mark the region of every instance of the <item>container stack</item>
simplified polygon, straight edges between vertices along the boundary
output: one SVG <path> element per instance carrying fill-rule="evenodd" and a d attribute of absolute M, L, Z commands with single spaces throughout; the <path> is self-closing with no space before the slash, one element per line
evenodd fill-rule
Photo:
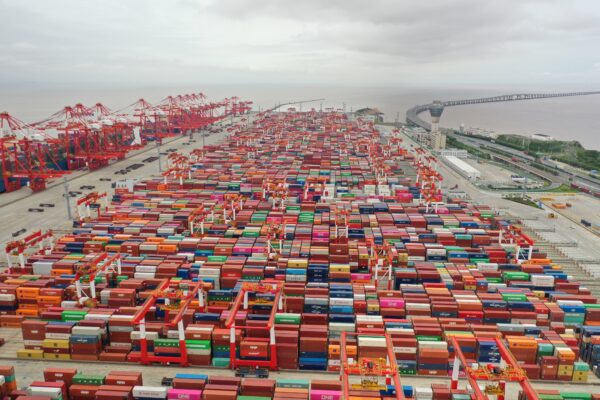
<path fill-rule="evenodd" d="M 133 315 L 164 280 L 191 285 L 200 281 L 206 284 L 202 299 L 192 301 L 182 316 L 189 365 L 228 367 L 232 358 L 264 361 L 276 356 L 279 368 L 334 372 L 340 369 L 340 337 L 344 331 L 361 335 L 347 350 L 359 358 L 380 356 L 381 344 L 367 335 L 388 333 L 401 373 L 446 376 L 454 353 L 450 338 L 456 338 L 469 362 L 498 363 L 499 351 L 492 338 L 501 337 L 531 378 L 581 381 L 587 376 L 579 360 L 589 363 L 591 372 L 599 364 L 600 306 L 587 288 L 573 279 L 541 251 L 533 251 L 531 260 L 515 263 L 516 245 L 503 242 L 501 232 L 510 224 L 488 207 L 457 200 L 428 206 L 418 200 L 422 193 L 414 173 L 427 174 L 419 155 L 400 146 L 383 144 L 381 135 L 370 123 L 350 120 L 338 113 L 267 113 L 218 146 L 206 146 L 203 157 L 189 160 L 189 179 L 153 178 L 138 180 L 130 191 L 120 189 L 112 198 L 110 207 L 57 240 L 54 251 L 29 257 L 25 266 L 0 274 L 0 325 L 21 327 L 24 348 L 17 353 L 20 358 L 95 361 L 139 362 L 141 349 L 141 327 L 133 322 Z M 234 316 L 236 327 L 253 327 L 231 331 L 225 325 L 243 282 L 280 282 L 283 300 L 274 318 L 275 356 L 264 327 L 275 305 L 272 298 L 259 292 L 247 299 L 247 307 Z M 178 331 L 164 323 L 165 311 L 161 304 L 149 309 L 145 319 L 147 350 L 155 355 L 177 356 L 182 354 Z M 96 297 L 82 302 L 75 289 L 76 274 L 100 253 L 119 254 L 120 272 L 103 271 L 94 278 Z M 132 397 L 170 396 L 168 392 L 139 389 Z M 274 385 L 267 388 L 272 395 L 296 388 Z M 230 347 L 230 334 L 236 335 L 235 355 Z M 248 393 L 268 391 L 248 386 Z M 197 396 L 173 391 L 172 396 Z M 430 390 L 417 395 L 434 396 Z"/>

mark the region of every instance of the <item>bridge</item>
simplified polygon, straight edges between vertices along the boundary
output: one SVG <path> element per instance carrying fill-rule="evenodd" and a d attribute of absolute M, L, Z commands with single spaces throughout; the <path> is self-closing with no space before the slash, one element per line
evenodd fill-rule
<path fill-rule="evenodd" d="M 446 107 L 475 104 L 528 100 L 563 97 L 568 97 L 590 95 L 596 95 L 600 94 L 600 91 L 586 91 L 584 92 L 548 93 L 537 93 L 529 94 L 525 93 L 517 94 L 512 94 L 481 98 L 445 101 L 441 103 L 444 107 Z M 434 104 L 428 104 L 415 106 L 408 110 L 406 114 L 406 122 L 410 125 L 418 126 L 426 130 L 431 130 L 430 124 L 419 117 L 419 114 L 428 111 Z"/>

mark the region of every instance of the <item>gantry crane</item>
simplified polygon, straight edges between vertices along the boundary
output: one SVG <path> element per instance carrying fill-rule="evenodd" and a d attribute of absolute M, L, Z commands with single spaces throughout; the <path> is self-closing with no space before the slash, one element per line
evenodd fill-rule
<path fill-rule="evenodd" d="M 496 395 L 498 400 L 504 400 L 506 382 L 515 382 L 520 385 L 525 395 L 527 400 L 539 400 L 539 397 L 529 381 L 526 374 L 518 364 L 511 352 L 506 347 L 503 340 L 499 338 L 494 338 L 493 340 L 497 346 L 503 363 L 480 365 L 475 367 L 468 363 L 464 354 L 456 337 L 451 337 L 455 355 L 452 373 L 452 389 L 458 389 L 458 380 L 460 368 L 462 366 L 470 386 L 474 392 L 476 400 L 489 400 L 488 394 Z M 479 387 L 479 382 L 485 382 L 485 386 L 483 390 Z"/>
<path fill-rule="evenodd" d="M 73 279 L 76 289 L 78 304 L 87 307 L 95 307 L 97 303 L 97 299 L 95 283 L 96 277 L 105 277 L 109 272 L 120 276 L 122 264 L 121 265 L 122 256 L 118 253 L 112 254 L 105 252 L 99 253 L 89 254 L 81 261 L 76 264 L 75 276 Z"/>
<path fill-rule="evenodd" d="M 237 295 L 235 300 L 230 308 L 228 316 L 224 324 L 226 328 L 230 329 L 230 368 L 235 369 L 239 367 L 264 367 L 273 370 L 278 370 L 276 341 L 275 336 L 275 314 L 283 309 L 283 291 L 282 283 L 278 281 L 263 280 L 261 283 L 249 282 L 241 282 L 240 290 Z M 269 358 L 265 360 L 251 360 L 239 359 L 237 354 L 236 329 L 243 330 L 264 330 L 268 332 L 268 338 L 261 338 L 253 337 L 252 339 L 256 341 L 263 341 L 268 343 L 269 351 Z M 272 295 L 273 299 L 270 315 L 264 326 L 237 326 L 235 320 L 239 309 L 248 310 L 249 304 L 249 294 L 267 294 Z"/>
<path fill-rule="evenodd" d="M 188 225 L 190 229 L 190 235 L 195 237 L 199 235 L 197 235 L 197 224 L 199 224 L 200 232 L 200 236 L 204 236 L 205 232 L 205 222 L 207 219 L 207 217 L 210 217 L 210 222 L 214 222 L 214 214 L 216 203 L 209 206 L 211 207 L 206 207 L 203 205 L 197 208 L 192 212 L 188 218 Z"/>
<path fill-rule="evenodd" d="M 385 398 L 391 398 L 399 400 L 404 400 L 403 390 L 399 375 L 394 348 L 392 341 L 388 334 L 369 334 L 368 337 L 380 337 L 385 339 L 386 347 L 385 351 L 386 355 L 385 358 L 350 358 L 347 351 L 348 341 L 348 337 L 358 337 L 359 333 L 343 331 L 340 337 L 340 377 L 342 384 L 342 399 L 348 399 L 352 397 L 350 393 L 353 388 L 359 390 L 374 391 L 378 393 L 384 392 Z M 354 385 L 351 384 L 350 380 L 352 375 L 359 375 L 361 378 L 361 383 Z M 385 378 L 385 384 L 380 383 L 380 378 Z M 393 391 L 389 386 L 393 381 Z"/>
<path fill-rule="evenodd" d="M 18 258 L 20 267 L 25 269 L 26 258 L 25 260 L 26 252 L 31 249 L 35 249 L 35 253 L 40 253 L 48 251 L 51 252 L 54 247 L 54 236 L 51 230 L 44 232 L 39 230 L 19 240 L 8 242 L 5 248 L 5 254 L 9 270 L 13 267 L 11 256 L 17 256 Z"/>
<path fill-rule="evenodd" d="M 372 238 L 367 239 L 367 244 L 369 252 L 369 269 L 374 281 L 378 286 L 382 285 L 388 289 L 386 290 L 391 290 L 393 285 L 393 269 L 398 258 L 397 250 L 385 239 L 383 244 L 376 244 Z"/>
<path fill-rule="evenodd" d="M 514 263 L 520 263 L 526 260 L 531 260 L 533 253 L 535 241 L 523 232 L 522 228 L 510 224 L 506 226 L 499 225 L 499 229 L 498 244 L 503 245 L 515 245 Z M 526 250 L 526 255 L 522 254 L 521 250 Z"/>
<path fill-rule="evenodd" d="M 138 325 L 140 332 L 140 362 L 143 364 L 150 364 L 154 362 L 158 362 L 163 364 L 178 363 L 182 366 L 188 366 L 188 356 L 183 323 L 183 317 L 193 300 L 197 299 L 201 307 L 204 303 L 203 294 L 204 283 L 169 279 L 165 279 L 159 283 L 157 287 L 146 300 L 133 317 L 133 324 Z M 148 351 L 148 344 L 146 334 L 146 316 L 152 307 L 156 307 L 161 308 L 164 312 L 164 319 L 162 321 L 167 328 L 176 328 L 178 333 L 179 347 L 179 356 L 158 356 Z M 156 301 L 161 300 L 161 305 Z"/>
<path fill-rule="evenodd" d="M 75 218 L 80 221 L 89 220 L 91 217 L 91 209 L 96 209 L 99 216 L 103 207 L 105 211 L 108 206 L 108 196 L 106 192 L 100 193 L 95 191 L 90 193 L 79 198 L 76 203 Z"/>

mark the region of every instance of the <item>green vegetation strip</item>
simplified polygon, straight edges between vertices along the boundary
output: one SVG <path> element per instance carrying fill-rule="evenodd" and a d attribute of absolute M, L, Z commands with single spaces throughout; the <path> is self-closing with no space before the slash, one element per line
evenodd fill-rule
<path fill-rule="evenodd" d="M 494 142 L 519 150 L 524 151 L 538 155 L 545 155 L 557 160 L 573 166 L 590 170 L 596 170 L 600 169 L 600 152 L 595 150 L 587 150 L 577 141 L 558 141 L 560 140 L 544 141 L 535 140 L 519 135 L 499 135 Z"/>

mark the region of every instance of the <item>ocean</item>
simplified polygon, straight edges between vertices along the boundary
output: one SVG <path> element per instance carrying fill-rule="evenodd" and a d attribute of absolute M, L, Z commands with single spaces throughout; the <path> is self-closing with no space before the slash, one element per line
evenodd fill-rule
<path fill-rule="evenodd" d="M 473 98 L 514 93 L 595 90 L 599 88 L 544 88 L 528 89 L 518 88 L 454 89 L 450 88 L 440 89 L 411 87 L 397 88 L 341 87 L 278 85 L 213 85 L 145 87 L 124 86 L 120 87 L 108 86 L 104 87 L 52 85 L 43 86 L 31 85 L 11 85 L 0 89 L 0 110 L 6 110 L 12 115 L 28 123 L 43 119 L 65 106 L 80 103 L 91 105 L 100 102 L 114 110 L 122 108 L 142 97 L 154 104 L 167 96 L 202 91 L 213 101 L 233 96 L 254 101 L 255 108 L 265 109 L 278 103 L 321 98 L 326 100 L 304 104 L 303 109 L 332 107 L 349 111 L 364 107 L 378 107 L 385 115 L 387 121 L 405 121 L 405 111 L 414 105 L 428 103 L 435 99 L 446 100 Z M 600 95 L 510 102 L 451 107 L 446 109 L 441 119 L 441 126 L 458 129 L 462 123 L 467 127 L 474 127 L 505 133 L 529 135 L 535 133 L 543 133 L 561 140 L 577 140 L 587 148 L 600 150 L 600 119 L 597 111 L 600 107 Z"/>

